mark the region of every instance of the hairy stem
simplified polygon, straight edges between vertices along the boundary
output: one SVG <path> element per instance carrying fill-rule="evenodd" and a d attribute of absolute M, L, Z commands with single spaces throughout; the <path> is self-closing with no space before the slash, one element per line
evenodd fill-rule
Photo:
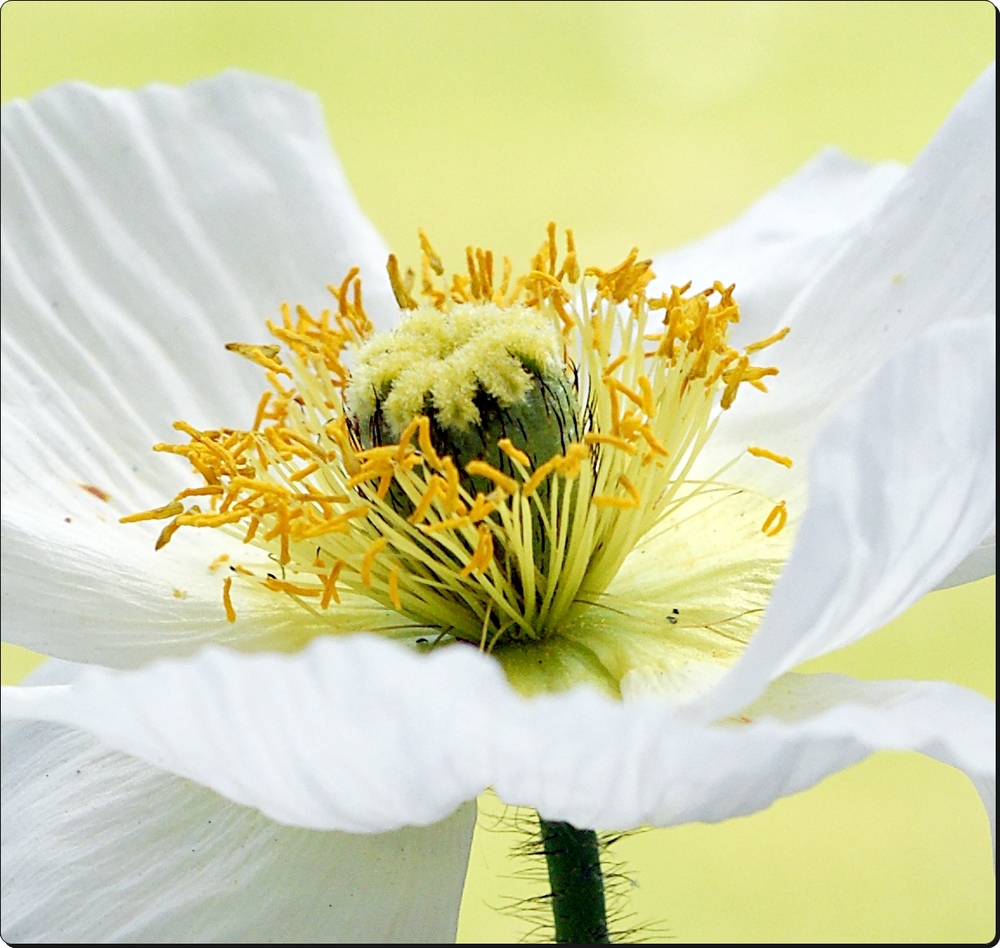
<path fill-rule="evenodd" d="M 606 915 L 604 885 L 596 833 L 591 830 L 580 830 L 565 822 L 552 822 L 541 819 L 540 823 L 541 837 L 547 862 L 549 879 L 552 891 L 552 903 L 555 926 L 555 942 L 563 944 L 599 944 L 610 943 Z"/>

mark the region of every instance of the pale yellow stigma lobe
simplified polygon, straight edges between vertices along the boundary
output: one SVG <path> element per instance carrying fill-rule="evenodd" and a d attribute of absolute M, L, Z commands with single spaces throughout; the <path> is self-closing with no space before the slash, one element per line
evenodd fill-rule
<path fill-rule="evenodd" d="M 395 332 L 377 335 L 358 350 L 357 366 L 346 392 L 348 405 L 364 426 L 377 410 L 382 410 L 392 439 L 397 439 L 412 421 L 432 408 L 441 426 L 460 431 L 481 421 L 476 399 L 480 390 L 506 408 L 524 398 L 534 383 L 526 365 L 548 373 L 561 369 L 561 347 L 549 319 L 522 306 L 503 308 L 492 302 L 459 304 L 445 314 L 431 305 L 412 309 Z"/>

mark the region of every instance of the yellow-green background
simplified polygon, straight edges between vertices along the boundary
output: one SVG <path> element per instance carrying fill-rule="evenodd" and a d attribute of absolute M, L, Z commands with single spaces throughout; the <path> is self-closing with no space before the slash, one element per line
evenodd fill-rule
<path fill-rule="evenodd" d="M 322 96 L 333 141 L 363 206 L 394 249 L 415 258 L 415 229 L 422 225 L 456 265 L 472 241 L 523 260 L 534 250 L 549 219 L 574 227 L 585 258 L 607 264 L 636 244 L 651 253 L 693 239 L 721 225 L 829 142 L 867 160 L 912 159 L 994 54 L 995 9 L 984 0 L 941 3 L 215 3 L 51 2 L 12 0 L 2 7 L 2 98 L 24 96 L 69 79 L 131 88 L 155 80 L 178 84 L 234 66 L 288 78 Z M 972 787 L 961 774 L 913 755 L 882 755 L 749 819 L 645 832 L 615 847 L 632 878 L 631 907 L 663 937 L 684 941 L 989 941 L 996 923 L 987 821 Z M 995 642 L 994 581 L 930 596 L 885 630 L 813 666 L 870 677 L 945 678 L 994 694 Z M 493 829 L 498 805 L 484 796 L 460 922 L 461 941 L 506 941 L 525 934 L 529 923 L 496 912 L 496 906 L 541 890 L 513 876 L 524 867 L 507 854 L 517 835 Z M 32 658 L 5 646 L 4 681 L 19 680 Z"/>

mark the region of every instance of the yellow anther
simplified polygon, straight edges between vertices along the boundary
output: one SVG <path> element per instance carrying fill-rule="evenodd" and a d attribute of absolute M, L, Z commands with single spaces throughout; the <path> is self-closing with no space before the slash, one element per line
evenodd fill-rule
<path fill-rule="evenodd" d="M 397 610 L 401 611 L 402 605 L 399 593 L 399 579 L 400 569 L 399 565 L 393 565 L 388 578 L 388 590 L 390 599 Z"/>
<path fill-rule="evenodd" d="M 246 534 L 242 542 L 245 544 L 252 542 L 260 525 L 260 521 L 258 517 L 253 517 Z"/>
<path fill-rule="evenodd" d="M 611 374 L 629 359 L 629 353 L 623 353 L 606 365 L 602 372 L 603 377 Z"/>
<path fill-rule="evenodd" d="M 516 447 L 509 438 L 503 438 L 498 441 L 498 447 L 509 457 L 516 462 L 526 467 L 530 466 L 530 459 L 527 454 Z"/>
<path fill-rule="evenodd" d="M 371 572 L 376 556 L 387 546 L 388 542 L 387 537 L 378 537 L 368 548 L 364 556 L 360 573 L 361 580 L 364 586 L 370 587 L 372 581 Z"/>
<path fill-rule="evenodd" d="M 298 539 L 308 539 L 330 533 L 349 533 L 349 524 L 351 520 L 367 516 L 370 509 L 368 505 L 363 505 L 331 518 L 302 531 L 298 535 Z"/>
<path fill-rule="evenodd" d="M 320 605 L 324 609 L 328 608 L 331 599 L 339 604 L 340 600 L 338 592 L 337 594 L 336 586 L 339 575 L 345 564 L 344 560 L 338 560 L 333 566 L 328 576 L 324 578 L 323 594 Z"/>
<path fill-rule="evenodd" d="M 507 494 L 514 494 L 518 488 L 518 482 L 497 469 L 488 463 L 480 460 L 475 460 L 466 465 L 466 471 L 471 475 L 484 477 L 492 481 Z"/>
<path fill-rule="evenodd" d="M 391 486 L 392 478 L 392 470 L 382 475 L 376 493 L 379 500 L 384 500 Z"/>
<path fill-rule="evenodd" d="M 655 418 L 656 410 L 651 383 L 645 375 L 640 375 L 637 380 L 642 397 L 642 409 L 650 419 Z"/>
<path fill-rule="evenodd" d="M 619 449 L 631 455 L 635 455 L 638 452 L 636 446 L 625 439 L 614 435 L 592 432 L 590 432 L 584 435 L 584 442 L 589 445 L 596 444 L 605 444 Z"/>
<path fill-rule="evenodd" d="M 357 453 L 357 457 L 366 462 L 383 462 L 395 458 L 398 453 L 398 445 L 385 445 L 368 448 Z"/>
<path fill-rule="evenodd" d="M 430 268 L 439 276 L 444 275 L 444 267 L 440 257 L 433 248 L 428 238 L 422 229 L 418 229 L 418 235 L 422 252 Z"/>
<path fill-rule="evenodd" d="M 253 431 L 258 431 L 265 417 L 265 413 L 272 394 L 271 390 L 266 390 L 262 395 L 258 403 L 252 428 Z"/>
<path fill-rule="evenodd" d="M 387 261 L 387 270 L 392 290 L 398 305 L 402 309 L 417 309 L 419 304 L 414 300 L 408 291 L 400 275 L 398 258 L 394 254 L 390 254 Z"/>
<path fill-rule="evenodd" d="M 777 535 L 785 527 L 787 520 L 787 510 L 785 501 L 781 500 L 770 512 L 764 522 L 761 529 L 764 534 L 770 537 Z"/>
<path fill-rule="evenodd" d="M 468 514 L 468 518 L 470 522 L 474 523 L 485 518 L 496 509 L 496 503 L 497 503 L 494 492 L 488 497 L 479 492 L 474 500 L 473 505 Z"/>
<path fill-rule="evenodd" d="M 305 478 L 319 470 L 320 464 L 317 462 L 313 462 L 296 472 L 289 477 L 289 482 L 296 482 Z"/>
<path fill-rule="evenodd" d="M 173 535 L 181 525 L 176 518 L 166 525 L 161 532 L 158 537 L 155 544 L 155 549 L 160 550 L 169 542 Z"/>
<path fill-rule="evenodd" d="M 295 596 L 306 598 L 320 597 L 323 591 L 320 587 L 314 586 L 306 586 L 276 579 L 275 577 L 268 577 L 263 584 L 266 588 L 276 592 L 280 592 Z"/>
<path fill-rule="evenodd" d="M 639 431 L 653 453 L 665 457 L 669 455 L 669 451 L 654 434 L 648 424 L 642 424 Z"/>
<path fill-rule="evenodd" d="M 231 598 L 231 590 L 233 581 L 232 577 L 227 577 L 223 584 L 222 595 L 223 603 L 226 615 L 227 621 L 231 623 L 235 623 L 237 616 Z"/>
<path fill-rule="evenodd" d="M 579 473 L 581 462 L 589 457 L 589 450 L 586 445 L 579 443 L 572 443 L 568 447 L 564 456 L 556 459 L 556 471 L 566 479 L 574 479 Z"/>
<path fill-rule="evenodd" d="M 457 467 L 449 456 L 439 460 L 441 468 L 445 474 L 447 488 L 443 497 L 445 508 L 448 512 L 453 512 L 460 507 L 459 489 L 460 479 Z"/>
<path fill-rule="evenodd" d="M 768 459 L 788 468 L 793 467 L 793 460 L 789 457 L 775 453 L 765 448 L 750 445 L 747 449 L 748 453 L 755 457 Z"/>
<path fill-rule="evenodd" d="M 482 296 L 480 280 L 479 274 L 474 260 L 472 246 L 466 248 L 466 257 L 471 286 L 471 295 L 473 299 L 480 299 Z"/>
<path fill-rule="evenodd" d="M 481 525 L 478 529 L 479 537 L 476 550 L 468 563 L 459 573 L 463 578 L 468 576 L 474 571 L 482 572 L 488 568 L 492 560 L 493 554 L 493 540 L 492 533 L 487 526 Z"/>
<path fill-rule="evenodd" d="M 347 487 L 352 488 L 369 481 L 382 478 L 387 475 L 391 475 L 393 469 L 390 461 L 386 460 L 380 460 L 367 462 L 362 466 L 358 473 L 351 477 L 347 482 Z"/>
<path fill-rule="evenodd" d="M 323 461 L 327 460 L 326 453 L 308 438 L 296 431 L 291 430 L 285 427 L 281 427 L 280 432 L 287 442 L 294 442 L 302 447 L 312 455 Z"/>
<path fill-rule="evenodd" d="M 419 442 L 421 452 L 429 464 L 436 470 L 440 471 L 443 469 L 442 460 L 438 455 L 432 443 L 430 436 L 430 422 L 428 416 L 421 416 L 418 420 Z"/>
<path fill-rule="evenodd" d="M 447 483 L 438 475 L 433 475 L 427 487 L 413 512 L 407 519 L 411 524 L 419 524 L 426 516 L 435 498 L 444 495 L 447 491 Z"/>
<path fill-rule="evenodd" d="M 786 337 L 791 330 L 791 327 L 785 327 L 762 340 L 756 342 L 746 346 L 744 351 L 748 354 L 762 350 L 780 341 Z"/>
<path fill-rule="evenodd" d="M 556 456 L 535 469 L 531 476 L 522 489 L 523 496 L 529 497 L 534 493 L 549 474 L 556 469 L 558 463 L 562 460 L 562 456 Z"/>
<path fill-rule="evenodd" d="M 283 387 L 280 382 L 275 371 L 268 369 L 265 374 L 274 389 L 286 400 L 291 399 L 295 395 L 294 391 Z"/>
<path fill-rule="evenodd" d="M 221 495 L 224 489 L 218 485 L 206 485 L 206 486 L 191 488 L 185 488 L 177 494 L 176 500 L 181 500 L 189 497 L 198 496 L 204 496 Z"/>
<path fill-rule="evenodd" d="M 400 463 L 404 460 L 409 443 L 419 427 L 419 418 L 413 418 L 400 435 L 396 457 L 396 461 Z"/>
<path fill-rule="evenodd" d="M 735 399 L 739 385 L 743 381 L 746 372 L 749 367 L 749 359 L 745 356 L 740 356 L 735 366 L 723 373 L 723 377 L 727 384 L 720 401 L 721 408 L 725 410 L 731 407 Z"/>
<path fill-rule="evenodd" d="M 233 342 L 225 345 L 225 349 L 235 353 L 275 373 L 280 373 L 291 377 L 291 372 L 277 357 L 281 347 L 274 345 L 258 345 Z"/>
<path fill-rule="evenodd" d="M 617 482 L 629 493 L 629 497 L 601 495 L 595 495 L 592 499 L 592 504 L 599 508 L 636 509 L 641 508 L 641 496 L 638 490 L 625 475 L 620 475 Z"/>
<path fill-rule="evenodd" d="M 559 296 L 552 296 L 552 303 L 557 315 L 562 323 L 561 334 L 566 337 L 577 325 L 573 318 L 566 310 L 565 306 Z"/>
<path fill-rule="evenodd" d="M 620 486 L 624 487 L 631 497 L 635 508 L 637 509 L 641 506 L 642 500 L 640 492 L 629 479 L 626 475 L 623 474 L 618 477 L 618 482 Z"/>
<path fill-rule="evenodd" d="M 340 286 L 336 287 L 328 283 L 327 288 L 332 295 L 337 299 L 339 307 L 338 315 L 341 317 L 347 317 L 349 304 L 348 295 L 348 289 L 351 282 L 361 270 L 357 267 L 352 267 L 345 277 Z"/>
<path fill-rule="evenodd" d="M 446 530 L 454 530 L 471 525 L 472 521 L 467 515 L 460 515 L 429 525 L 422 525 L 420 529 L 428 535 Z"/>
<path fill-rule="evenodd" d="M 623 395 L 631 401 L 640 409 L 645 411 L 645 404 L 642 395 L 641 395 L 623 384 L 617 379 L 609 377 L 605 377 L 604 381 L 611 389 L 618 392 Z"/>
<path fill-rule="evenodd" d="M 177 500 L 158 508 L 130 515 L 120 518 L 119 523 L 129 523 L 149 520 L 164 519 L 176 516 L 184 512 L 184 506 Z"/>
<path fill-rule="evenodd" d="M 224 563 L 228 562 L 230 558 L 228 554 L 222 554 L 218 556 L 209 564 L 208 569 L 211 572 L 216 572 Z"/>
<path fill-rule="evenodd" d="M 245 516 L 245 512 L 241 510 L 234 510 L 221 513 L 194 513 L 188 512 L 177 517 L 177 522 L 181 525 L 199 527 L 217 527 L 236 522 Z"/>

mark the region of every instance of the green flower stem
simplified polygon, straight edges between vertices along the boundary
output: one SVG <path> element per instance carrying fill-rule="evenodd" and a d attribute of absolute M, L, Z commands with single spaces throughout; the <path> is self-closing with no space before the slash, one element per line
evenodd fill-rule
<path fill-rule="evenodd" d="M 541 838 L 548 868 L 555 928 L 555 942 L 565 944 L 595 944 L 610 943 L 607 924 L 604 887 L 597 836 L 593 830 L 580 830 L 565 822 L 551 822 L 540 819 Z"/>

